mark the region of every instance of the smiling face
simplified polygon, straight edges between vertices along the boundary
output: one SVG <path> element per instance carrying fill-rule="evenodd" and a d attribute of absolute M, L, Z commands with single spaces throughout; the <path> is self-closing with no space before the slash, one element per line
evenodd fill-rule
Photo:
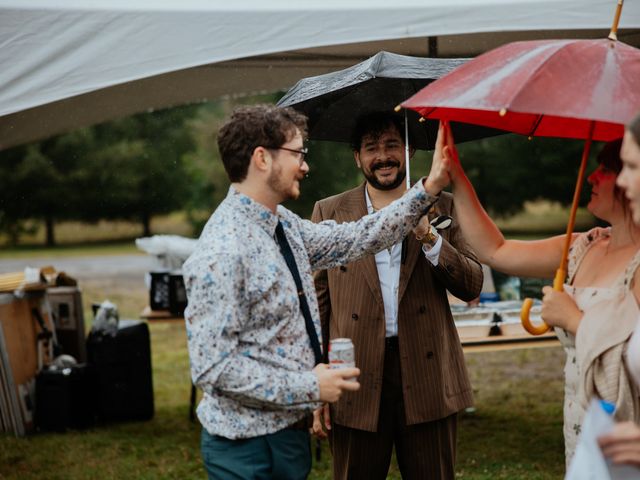
<path fill-rule="evenodd" d="M 616 184 L 625 191 L 625 197 L 629 200 L 634 223 L 640 226 L 640 146 L 631 132 L 626 130 L 621 149 L 621 158 L 623 163 L 623 167 Z"/>
<path fill-rule="evenodd" d="M 588 210 L 595 216 L 600 219 L 611 222 L 613 213 L 623 207 L 615 194 L 615 186 L 617 173 L 602 164 L 600 164 L 593 173 L 590 174 L 587 180 L 592 187 L 591 198 L 587 206 Z"/>
<path fill-rule="evenodd" d="M 309 167 L 305 160 L 301 160 L 301 154 L 295 152 L 303 149 L 303 137 L 299 130 L 296 130 L 296 134 L 292 138 L 282 145 L 282 149 L 274 149 L 270 150 L 273 161 L 271 171 L 267 179 L 267 186 L 281 199 L 278 201 L 294 200 L 298 198 L 300 194 L 300 181 L 309 172 Z"/>
<path fill-rule="evenodd" d="M 378 135 L 367 134 L 362 137 L 360 149 L 354 152 L 354 158 L 357 165 L 362 171 L 368 183 L 374 188 L 381 190 L 392 190 L 402 184 L 406 176 L 404 151 L 405 145 L 399 132 L 395 126 L 391 125 Z"/>

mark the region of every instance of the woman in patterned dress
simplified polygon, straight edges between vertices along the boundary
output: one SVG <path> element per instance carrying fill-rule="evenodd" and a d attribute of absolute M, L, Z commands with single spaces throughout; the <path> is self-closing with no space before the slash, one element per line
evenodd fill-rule
<path fill-rule="evenodd" d="M 627 126 L 621 149 L 621 156 L 623 164 L 623 169 L 617 180 L 617 185 L 625 190 L 625 196 L 629 199 L 634 222 L 640 226 L 640 114 Z M 612 432 L 599 439 L 603 452 L 614 463 L 635 465 L 640 468 L 640 427 L 635 421 L 618 422 Z M 627 366 L 637 385 L 640 385 L 640 322 L 638 322 L 633 335 L 629 343 L 627 358 Z"/>
<path fill-rule="evenodd" d="M 607 144 L 599 156 L 599 167 L 587 178 L 591 188 L 591 198 L 587 208 L 596 217 L 611 225 L 606 228 L 595 228 L 585 233 L 574 233 L 569 258 L 567 283 L 563 292 L 554 291 L 551 287 L 544 287 L 542 315 L 546 323 L 554 327 L 566 352 L 564 418 L 565 458 L 568 465 L 573 455 L 582 420 L 588 401 L 588 393 L 593 393 L 594 386 L 587 382 L 581 383 L 586 377 L 581 370 L 581 356 L 575 347 L 576 334 L 583 319 L 594 317 L 588 313 L 593 309 L 600 322 L 615 322 L 620 313 L 609 314 L 606 309 L 625 304 L 624 318 L 640 314 L 635 300 L 640 298 L 640 284 L 636 268 L 640 261 L 640 228 L 633 223 L 629 207 L 622 191 L 615 184 L 617 175 L 622 167 L 619 155 L 620 141 Z M 439 134 L 430 175 L 439 178 L 448 178 L 452 186 L 457 217 L 466 239 L 483 263 L 509 275 L 544 278 L 553 278 L 561 259 L 565 239 L 564 235 L 533 241 L 507 240 L 483 208 L 453 149 L 447 146 L 447 130 L 441 127 Z M 630 419 L 634 419 L 638 413 L 637 394 L 633 388 L 621 382 L 623 393 L 613 400 L 621 405 L 620 411 Z M 626 296 L 634 301 L 620 302 Z M 619 352 L 625 347 L 618 344 Z"/>

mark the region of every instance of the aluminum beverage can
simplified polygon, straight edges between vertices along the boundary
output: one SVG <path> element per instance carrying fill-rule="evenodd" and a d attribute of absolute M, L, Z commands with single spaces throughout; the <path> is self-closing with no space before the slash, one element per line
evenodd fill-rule
<path fill-rule="evenodd" d="M 355 367 L 355 352 L 353 342 L 348 338 L 335 338 L 330 341 L 328 353 L 330 368 L 338 369 L 341 368 L 351 368 Z M 356 381 L 356 377 L 352 377 L 345 380 Z"/>

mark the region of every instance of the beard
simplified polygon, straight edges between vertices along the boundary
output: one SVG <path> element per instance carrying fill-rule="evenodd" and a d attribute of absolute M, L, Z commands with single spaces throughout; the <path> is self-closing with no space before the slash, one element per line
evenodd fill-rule
<path fill-rule="evenodd" d="M 282 178 L 282 168 L 274 168 L 269 176 L 267 180 L 267 184 L 273 191 L 277 193 L 282 197 L 281 201 L 294 200 L 298 198 L 300 193 L 299 189 L 294 189 L 294 184 L 293 179 L 288 187 L 285 183 Z"/>
<path fill-rule="evenodd" d="M 386 191 L 395 189 L 397 187 L 405 181 L 406 173 L 406 169 L 400 169 L 400 163 L 396 161 L 386 161 L 384 162 L 380 162 L 372 167 L 370 172 L 365 172 L 363 169 L 363 174 L 368 183 L 373 187 L 378 190 Z M 375 174 L 376 170 L 390 166 L 399 168 L 398 172 L 393 180 L 388 183 L 382 183 L 376 178 Z"/>

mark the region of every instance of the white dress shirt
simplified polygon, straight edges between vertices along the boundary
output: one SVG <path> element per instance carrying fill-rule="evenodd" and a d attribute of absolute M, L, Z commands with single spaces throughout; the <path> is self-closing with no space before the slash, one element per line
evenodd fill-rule
<path fill-rule="evenodd" d="M 402 258 L 402 242 L 393 245 L 390 249 L 385 249 L 376 254 L 375 257 L 383 301 L 385 314 L 385 337 L 392 337 L 398 335 L 398 300 L 400 271 Z M 438 266 L 439 255 L 442 243 L 442 237 L 440 235 L 432 249 L 423 244 L 422 249 L 426 257 L 434 266 Z M 367 188 L 365 188 L 365 195 L 368 214 L 374 213 L 375 210 L 369 197 Z"/>

